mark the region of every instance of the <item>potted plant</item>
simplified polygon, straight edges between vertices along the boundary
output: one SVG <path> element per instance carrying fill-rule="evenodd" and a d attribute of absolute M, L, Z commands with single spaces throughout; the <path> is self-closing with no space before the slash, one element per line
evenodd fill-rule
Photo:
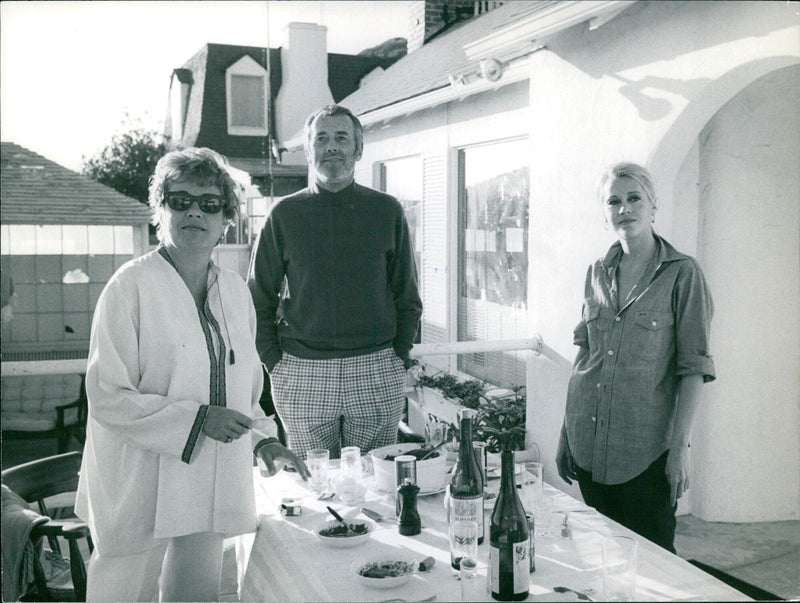
<path fill-rule="evenodd" d="M 507 390 L 498 390 L 496 395 L 490 391 L 483 394 L 476 419 L 475 435 L 476 439 L 486 442 L 488 451 L 494 453 L 498 453 L 505 447 L 511 450 L 523 450 L 525 446 L 525 430 L 527 399 L 524 386 L 515 386 Z"/>
<path fill-rule="evenodd" d="M 477 379 L 459 380 L 451 374 L 441 373 L 433 375 L 424 375 L 418 379 L 417 402 L 427 415 L 426 420 L 433 418 L 450 424 L 450 431 L 454 438 L 458 437 L 457 409 L 462 406 L 478 410 L 474 433 L 476 440 L 487 442 L 488 452 L 497 453 L 501 450 L 501 440 L 508 439 L 513 450 L 523 450 L 525 445 L 525 424 L 527 400 L 525 386 L 513 386 L 508 389 L 487 389 L 486 383 Z"/>

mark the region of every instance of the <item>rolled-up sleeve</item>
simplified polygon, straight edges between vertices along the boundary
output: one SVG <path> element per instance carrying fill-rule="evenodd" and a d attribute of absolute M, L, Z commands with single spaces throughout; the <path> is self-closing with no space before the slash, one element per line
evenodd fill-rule
<path fill-rule="evenodd" d="M 695 260 L 682 262 L 674 291 L 673 303 L 675 316 L 676 354 L 676 375 L 701 375 L 705 383 L 716 379 L 715 368 L 709 345 L 711 322 L 714 310 L 712 297 L 701 269 Z"/>

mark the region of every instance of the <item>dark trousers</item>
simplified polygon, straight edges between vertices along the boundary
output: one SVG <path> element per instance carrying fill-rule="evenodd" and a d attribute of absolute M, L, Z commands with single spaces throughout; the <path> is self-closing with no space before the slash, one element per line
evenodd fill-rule
<path fill-rule="evenodd" d="M 580 489 L 586 504 L 595 508 L 601 513 L 671 552 L 675 554 L 674 539 L 676 523 L 675 514 L 676 506 L 670 505 L 670 490 L 665 471 L 667 452 L 665 452 L 641 474 L 629 481 L 618 485 L 606 485 L 592 481 L 592 474 L 578 467 L 576 468 Z"/>

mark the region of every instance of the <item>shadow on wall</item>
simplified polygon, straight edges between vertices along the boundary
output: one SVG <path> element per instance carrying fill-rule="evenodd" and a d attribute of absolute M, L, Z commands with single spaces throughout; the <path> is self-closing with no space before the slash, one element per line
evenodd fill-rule
<path fill-rule="evenodd" d="M 580 500 L 582 500 L 576 481 L 571 486 L 563 481 L 558 475 L 555 463 L 555 457 L 566 400 L 567 387 L 572 367 L 572 361 L 554 353 L 552 358 L 541 356 L 534 356 L 527 369 L 528 401 L 526 420 L 528 435 L 539 447 L 544 468 L 544 478 L 546 482 Z"/>

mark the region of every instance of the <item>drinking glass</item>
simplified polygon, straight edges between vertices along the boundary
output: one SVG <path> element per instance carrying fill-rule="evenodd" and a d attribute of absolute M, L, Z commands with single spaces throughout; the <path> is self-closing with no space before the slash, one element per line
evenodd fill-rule
<path fill-rule="evenodd" d="M 543 464 L 539 462 L 524 462 L 524 470 L 520 477 L 521 493 L 521 497 L 523 505 L 527 512 L 536 514 L 537 508 L 541 505 L 543 497 Z"/>
<path fill-rule="evenodd" d="M 478 579 L 477 568 L 477 563 L 474 557 L 464 557 L 460 560 L 460 578 L 461 602 L 473 602 L 482 600 L 484 597 L 484 591 L 482 581 Z"/>
<path fill-rule="evenodd" d="M 328 449 L 312 449 L 307 452 L 307 465 L 311 475 L 309 484 L 311 491 L 318 495 L 322 493 L 327 489 L 329 476 L 329 460 L 330 454 Z"/>
<path fill-rule="evenodd" d="M 451 566 L 457 573 L 460 569 L 460 563 L 463 557 L 470 557 L 477 560 L 478 542 L 478 523 L 471 521 L 457 520 L 451 522 L 449 528 L 449 538 L 451 562 Z"/>
<path fill-rule="evenodd" d="M 366 486 L 363 481 L 360 448 L 356 446 L 342 447 L 341 454 L 341 463 L 340 472 L 335 481 L 336 487 L 336 492 L 343 503 L 352 505 L 363 501 L 366 490 Z"/>
<path fill-rule="evenodd" d="M 638 553 L 638 543 L 634 538 L 625 536 L 610 536 L 602 539 L 602 576 L 604 600 L 609 601 L 634 601 L 636 593 L 637 561 Z"/>
<path fill-rule="evenodd" d="M 486 472 L 487 464 L 487 452 L 488 450 L 486 442 L 478 441 L 473 441 L 473 448 L 475 452 L 475 455 L 483 481 L 485 491 L 487 488 L 487 476 Z"/>
<path fill-rule="evenodd" d="M 425 446 L 429 448 L 435 447 L 446 439 L 449 425 L 443 422 L 436 421 L 434 420 L 427 423 L 425 427 Z"/>

